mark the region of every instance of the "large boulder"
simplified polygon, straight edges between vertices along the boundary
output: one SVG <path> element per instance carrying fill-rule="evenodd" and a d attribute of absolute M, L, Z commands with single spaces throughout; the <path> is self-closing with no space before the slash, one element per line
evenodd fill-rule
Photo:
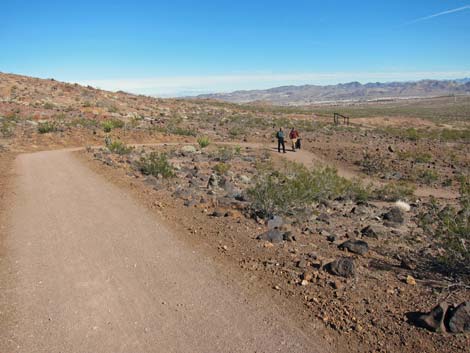
<path fill-rule="evenodd" d="M 348 240 L 338 246 L 339 249 L 343 250 L 347 250 L 353 253 L 360 254 L 358 255 L 363 255 L 367 253 L 369 249 L 367 242 L 360 240 Z"/>
<path fill-rule="evenodd" d="M 448 303 L 441 303 L 434 307 L 428 314 L 423 314 L 416 319 L 416 324 L 429 330 L 436 332 L 446 332 L 446 329 L 444 321 L 448 307 Z"/>
<path fill-rule="evenodd" d="M 354 277 L 355 275 L 355 266 L 354 261 L 350 258 L 344 257 L 336 260 L 328 264 L 327 265 L 326 267 L 329 272 L 335 275 L 345 277 Z"/>
<path fill-rule="evenodd" d="M 448 322 L 447 326 L 448 326 L 450 332 L 455 333 L 462 333 L 470 331 L 470 300 L 462 303 L 454 309 L 450 309 L 448 315 Z"/>

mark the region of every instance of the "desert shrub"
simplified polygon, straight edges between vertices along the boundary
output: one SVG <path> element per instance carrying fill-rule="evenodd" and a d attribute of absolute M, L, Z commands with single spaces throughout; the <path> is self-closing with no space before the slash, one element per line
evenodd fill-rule
<path fill-rule="evenodd" d="M 39 123 L 37 129 L 39 133 L 43 134 L 57 131 L 57 127 L 55 123 L 53 122 L 42 122 L 44 123 Z"/>
<path fill-rule="evenodd" d="M 127 146 L 122 142 L 118 140 L 117 140 L 107 143 L 107 147 L 110 152 L 121 155 L 129 154 L 133 149 L 131 146 Z"/>
<path fill-rule="evenodd" d="M 91 102 L 87 101 L 86 101 L 82 104 L 84 105 L 82 106 L 87 108 L 92 106 Z"/>
<path fill-rule="evenodd" d="M 45 103 L 44 103 L 43 107 L 45 108 L 43 109 L 47 109 L 50 110 L 55 108 L 55 105 L 53 103 L 47 102 Z"/>
<path fill-rule="evenodd" d="M 248 190 L 252 210 L 259 216 L 267 217 L 277 214 L 300 214 L 305 212 L 305 208 L 316 202 L 338 198 L 365 199 L 369 196 L 365 188 L 354 181 L 350 181 L 339 176 L 336 170 L 330 167 L 320 168 L 322 169 L 309 170 L 302 165 L 291 163 L 286 165 L 285 171 L 279 172 L 271 167 L 265 168 L 260 168 L 260 173 L 254 186 Z"/>
<path fill-rule="evenodd" d="M 90 128 L 99 126 L 98 125 L 98 121 L 93 119 L 83 118 L 75 118 L 77 119 L 73 119 L 69 124 L 71 126 L 77 127 L 78 126 Z"/>
<path fill-rule="evenodd" d="M 234 150 L 232 147 L 228 146 L 224 146 L 218 148 L 215 154 L 215 158 L 220 161 L 225 162 L 226 162 L 234 158 L 235 155 Z"/>
<path fill-rule="evenodd" d="M 414 156 L 414 161 L 417 163 L 428 163 L 431 161 L 432 157 L 433 156 L 429 153 L 423 152 L 417 152 Z"/>
<path fill-rule="evenodd" d="M 194 137 L 197 135 L 196 131 L 189 129 L 184 128 L 175 126 L 171 127 L 171 126 L 167 128 L 166 131 L 167 132 L 171 134 L 183 136 L 189 136 Z"/>
<path fill-rule="evenodd" d="M 444 267 L 448 271 L 454 274 L 459 273 L 463 273 L 470 274 L 470 177 L 461 177 L 460 184 L 460 196 L 458 208 L 447 206 L 435 214 L 432 219 L 435 220 L 434 226 L 427 229 L 434 229 L 434 234 L 439 240 L 439 242 L 445 252 L 438 260 Z M 436 206 L 434 210 L 438 209 Z"/>
<path fill-rule="evenodd" d="M 149 155 L 141 157 L 140 161 L 137 164 L 139 170 L 145 175 L 151 175 L 156 177 L 160 175 L 164 178 L 169 178 L 175 176 L 174 168 L 172 164 L 168 160 L 167 155 L 164 153 L 151 152 Z"/>
<path fill-rule="evenodd" d="M 362 171 L 369 175 L 373 175 L 384 171 L 385 169 L 385 164 L 382 156 L 378 155 L 374 155 L 367 153 L 363 154 L 363 158 L 356 163 L 360 166 Z"/>
<path fill-rule="evenodd" d="M 376 189 L 374 192 L 374 197 L 380 200 L 388 201 L 409 200 L 413 195 L 415 190 L 414 186 L 403 181 L 396 182 L 392 182 L 388 183 L 381 187 Z"/>
<path fill-rule="evenodd" d="M 200 137 L 197 139 L 198 145 L 199 143 L 200 148 L 204 148 L 208 146 L 209 146 L 210 142 L 210 139 L 207 137 Z"/>
<path fill-rule="evenodd" d="M 429 185 L 437 181 L 439 176 L 437 172 L 433 170 L 429 169 L 420 169 L 416 171 L 416 175 L 415 177 L 416 181 L 420 181 L 425 184 Z"/>
<path fill-rule="evenodd" d="M 230 164 L 224 163 L 225 162 L 221 162 L 217 164 L 213 167 L 213 169 L 217 174 L 222 175 L 223 175 L 230 170 L 231 167 Z"/>
<path fill-rule="evenodd" d="M 228 132 L 230 137 L 233 138 L 235 138 L 242 135 L 246 134 L 246 132 L 244 128 L 240 127 L 232 127 Z"/>
<path fill-rule="evenodd" d="M 114 119 L 110 120 L 107 120 L 102 123 L 102 127 L 104 131 L 105 132 L 109 133 L 110 132 L 114 129 L 117 128 L 121 128 L 125 125 L 123 121 L 118 119 Z"/>
<path fill-rule="evenodd" d="M 0 134 L 5 138 L 13 136 L 15 128 L 15 123 L 11 121 L 5 120 L 4 121 L 0 121 Z"/>
<path fill-rule="evenodd" d="M 111 113 L 115 113 L 119 112 L 119 110 L 115 105 L 111 105 L 113 106 L 108 107 L 108 112 Z"/>

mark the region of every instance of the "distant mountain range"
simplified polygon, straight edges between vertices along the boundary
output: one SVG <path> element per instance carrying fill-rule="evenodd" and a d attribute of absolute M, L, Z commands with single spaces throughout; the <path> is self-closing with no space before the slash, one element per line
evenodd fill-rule
<path fill-rule="evenodd" d="M 465 78 L 456 80 L 424 80 L 413 82 L 406 82 L 372 83 L 362 84 L 358 82 L 353 82 L 342 84 L 322 86 L 317 85 L 285 86 L 262 90 L 246 90 L 229 93 L 204 94 L 196 97 L 198 99 L 213 99 L 236 103 L 243 103 L 262 102 L 277 105 L 306 105 L 318 103 L 353 101 L 366 101 L 396 99 L 419 98 L 453 95 L 461 95 L 470 94 L 470 78 Z"/>

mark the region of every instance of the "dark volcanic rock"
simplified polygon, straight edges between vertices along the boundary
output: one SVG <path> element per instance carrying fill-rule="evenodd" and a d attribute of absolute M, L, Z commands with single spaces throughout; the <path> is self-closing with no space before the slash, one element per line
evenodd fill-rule
<path fill-rule="evenodd" d="M 444 322 L 445 317 L 448 307 L 448 303 L 440 303 L 428 313 L 422 315 L 418 317 L 415 323 L 417 325 L 435 332 L 445 332 L 446 330 Z"/>
<path fill-rule="evenodd" d="M 358 255 L 363 255 L 367 253 L 369 249 L 369 248 L 368 244 L 364 241 L 358 240 L 347 240 L 347 241 L 339 245 L 338 248 L 342 250 L 347 250 L 353 253 L 360 254 Z"/>
<path fill-rule="evenodd" d="M 276 229 L 271 229 L 273 230 L 270 230 L 257 236 L 258 241 L 259 240 L 263 240 L 268 241 L 274 243 L 278 243 L 283 241 L 284 239 L 284 234 L 280 231 Z"/>
<path fill-rule="evenodd" d="M 448 322 L 447 326 L 448 326 L 450 332 L 455 333 L 462 333 L 470 331 L 470 300 L 462 303 L 454 309 L 449 310 L 448 317 Z"/>
<path fill-rule="evenodd" d="M 386 213 L 382 215 L 383 219 L 389 222 L 399 224 L 403 224 L 405 220 L 403 212 L 400 208 L 395 207 Z"/>
<path fill-rule="evenodd" d="M 373 238 L 377 238 L 378 239 L 382 234 L 381 230 L 374 226 L 370 225 L 368 226 L 367 226 L 361 230 L 361 234 L 367 237 Z"/>
<path fill-rule="evenodd" d="M 355 266 L 354 261 L 350 258 L 349 258 L 343 257 L 345 258 L 340 258 L 326 265 L 327 270 L 332 274 L 344 277 L 353 277 L 355 274 Z"/>

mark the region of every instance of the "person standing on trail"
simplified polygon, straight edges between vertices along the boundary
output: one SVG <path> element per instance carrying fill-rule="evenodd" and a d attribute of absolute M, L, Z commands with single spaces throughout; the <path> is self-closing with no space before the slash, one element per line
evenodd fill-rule
<path fill-rule="evenodd" d="M 290 132 L 289 137 L 292 143 L 292 151 L 295 152 L 296 148 L 296 146 L 299 135 L 298 131 L 293 127 L 292 128 Z"/>
<path fill-rule="evenodd" d="M 284 135 L 284 133 L 281 127 L 277 133 L 276 132 L 276 137 L 278 141 L 278 150 L 279 154 L 281 151 L 281 147 L 282 145 L 283 153 L 286 153 L 285 146 Z"/>

